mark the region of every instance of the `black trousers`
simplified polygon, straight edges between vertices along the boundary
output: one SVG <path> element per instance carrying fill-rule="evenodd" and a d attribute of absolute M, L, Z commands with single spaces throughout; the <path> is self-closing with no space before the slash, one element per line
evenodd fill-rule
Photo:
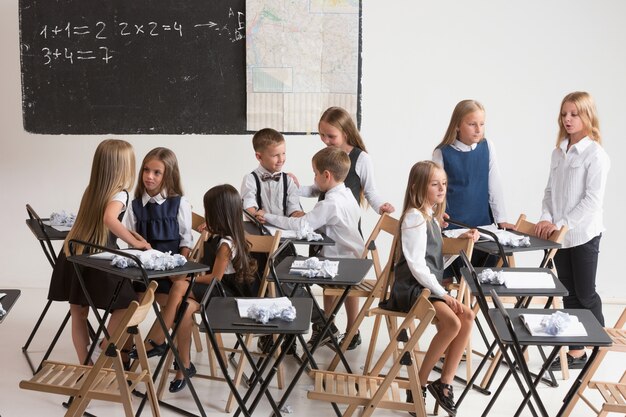
<path fill-rule="evenodd" d="M 605 323 L 602 311 L 602 302 L 600 297 L 596 291 L 596 275 L 599 251 L 599 245 L 602 234 L 581 245 L 569 248 L 557 250 L 554 260 L 559 279 L 570 293 L 563 298 L 565 308 L 586 309 L 590 310 L 603 327 Z M 570 350 L 579 350 L 585 348 L 582 346 L 570 346 Z"/>

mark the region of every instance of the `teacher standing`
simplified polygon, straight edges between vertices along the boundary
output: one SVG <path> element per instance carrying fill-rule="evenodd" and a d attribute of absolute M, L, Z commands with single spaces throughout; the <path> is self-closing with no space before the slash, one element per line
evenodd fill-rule
<path fill-rule="evenodd" d="M 565 225 L 569 230 L 566 235 L 562 247 L 557 253 L 554 260 L 559 278 L 570 294 L 563 299 L 565 308 L 589 309 L 603 326 L 604 320 L 602 309 L 602 302 L 596 290 L 596 275 L 600 241 L 604 227 L 602 218 L 605 187 L 610 164 L 609 158 L 602 146 L 596 107 L 592 97 L 587 92 L 574 92 L 567 95 L 562 101 L 558 120 L 559 130 L 556 146 L 552 153 L 549 179 L 544 194 L 541 220 L 536 226 L 537 235 L 546 239 L 555 231 Z M 587 356 L 583 346 L 570 346 L 567 358 L 569 369 L 581 369 L 587 361 Z M 552 371 L 560 369 L 560 363 L 557 359 L 551 366 Z"/>

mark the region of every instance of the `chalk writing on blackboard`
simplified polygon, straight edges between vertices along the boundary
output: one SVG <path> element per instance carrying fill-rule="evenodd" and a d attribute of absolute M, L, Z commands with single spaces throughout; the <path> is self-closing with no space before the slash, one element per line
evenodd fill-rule
<path fill-rule="evenodd" d="M 112 0 L 93 2 L 81 0 L 19 0 L 23 127 L 29 132 L 49 134 L 125 134 L 142 133 L 179 134 L 233 134 L 246 132 L 246 79 L 245 56 L 246 23 L 245 0 L 158 0 Z"/>
<path fill-rule="evenodd" d="M 112 49 L 109 45 L 105 45 L 106 41 L 118 37 L 127 37 L 138 39 L 148 37 L 171 36 L 183 38 L 183 24 L 177 21 L 162 23 L 154 21 L 144 22 L 124 22 L 114 23 L 102 21 L 98 21 L 94 23 L 82 22 L 78 23 L 70 22 L 59 24 L 42 24 L 38 35 L 47 42 L 41 49 L 42 65 L 49 66 L 62 61 L 72 64 L 90 60 L 98 60 L 108 64 L 120 51 Z M 187 36 L 197 36 L 196 33 L 187 34 L 187 30 L 194 31 L 211 30 L 219 36 L 225 36 L 232 42 L 243 41 L 245 34 L 245 15 L 241 12 L 236 13 L 237 20 L 233 26 L 230 22 L 223 24 L 213 21 L 191 24 L 184 29 Z M 55 47 L 55 43 L 73 39 L 78 38 L 95 42 L 93 47 L 85 50 L 65 47 Z M 229 8 L 228 18 L 235 17 L 235 12 Z"/>

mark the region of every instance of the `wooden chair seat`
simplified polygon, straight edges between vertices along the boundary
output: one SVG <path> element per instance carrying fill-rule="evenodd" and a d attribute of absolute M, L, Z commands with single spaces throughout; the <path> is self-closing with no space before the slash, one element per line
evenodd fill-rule
<path fill-rule="evenodd" d="M 349 404 L 359 406 L 365 406 L 374 398 L 385 379 L 384 377 L 368 376 L 350 374 L 331 371 L 316 371 L 314 390 L 309 391 L 307 395 L 309 399 L 313 399 L 345 404 Z M 381 398 L 376 407 L 378 408 L 399 410 L 410 412 L 414 410 L 413 404 L 405 403 L 405 390 L 409 388 L 409 382 L 404 380 L 394 380 L 385 391 L 381 393 Z"/>
<path fill-rule="evenodd" d="M 598 390 L 604 399 L 604 403 L 601 409 L 598 413 L 598 416 L 606 416 L 610 413 L 619 413 L 623 414 L 626 413 L 626 383 L 617 383 L 596 381 L 592 381 L 589 385 L 590 388 Z"/>
<path fill-rule="evenodd" d="M 44 361 L 40 370 L 29 380 L 20 381 L 20 388 L 62 395 L 72 396 L 73 400 L 66 413 L 66 417 L 81 417 L 91 400 L 98 400 L 122 403 L 126 417 L 134 417 L 131 400 L 131 392 L 141 383 L 145 384 L 148 399 L 153 417 L 160 417 L 160 412 L 144 344 L 138 325 L 144 320 L 154 301 L 154 292 L 158 284 L 154 280 L 149 284 L 140 304 L 135 301 L 131 302 L 119 324 L 107 341 L 107 347 L 99 356 L 93 365 L 86 365 L 49 361 Z M 125 371 L 121 356 L 121 350 L 130 337 L 137 348 L 139 365 L 134 367 L 135 371 Z"/>
<path fill-rule="evenodd" d="M 30 380 L 20 382 L 20 388 L 38 391 L 44 391 L 63 395 L 74 396 L 78 395 L 87 374 L 92 370 L 92 366 L 76 365 L 60 362 L 50 361 L 46 361 L 40 371 Z M 121 402 L 120 393 L 120 389 L 118 383 L 116 370 L 111 368 L 103 368 L 98 371 L 92 387 L 90 391 L 93 399 L 114 402 Z M 150 378 L 150 373 L 146 371 L 139 372 L 124 372 L 124 381 L 128 381 L 127 385 L 131 391 L 141 382 L 147 382 L 146 378 Z"/>

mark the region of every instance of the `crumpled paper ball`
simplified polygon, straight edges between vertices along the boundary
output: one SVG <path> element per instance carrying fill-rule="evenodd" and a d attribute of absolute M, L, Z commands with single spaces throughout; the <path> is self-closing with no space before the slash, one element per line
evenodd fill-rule
<path fill-rule="evenodd" d="M 494 271 L 490 269 L 486 269 L 477 275 L 479 282 L 483 284 L 502 285 L 504 284 L 504 278 L 501 271 Z"/>
<path fill-rule="evenodd" d="M 169 251 L 165 253 L 154 253 L 158 251 L 146 251 L 139 255 L 140 260 L 146 270 L 158 270 L 156 271 L 170 270 L 183 265 L 187 262 L 187 259 L 183 256 L 179 254 L 172 255 Z M 119 268 L 138 267 L 135 261 L 129 258 L 117 255 L 111 260 L 111 264 Z"/>
<path fill-rule="evenodd" d="M 571 317 L 568 313 L 564 313 L 560 311 L 558 311 L 545 318 L 541 321 L 541 326 L 545 332 L 551 335 L 557 335 L 562 333 L 569 325 L 571 321 Z"/>
<path fill-rule="evenodd" d="M 76 219 L 76 215 L 72 213 L 68 213 L 63 210 L 60 213 L 54 212 L 50 215 L 50 226 L 61 226 L 72 227 Z"/>
<path fill-rule="evenodd" d="M 315 241 L 319 241 L 323 240 L 323 237 L 312 229 L 308 222 L 304 221 L 301 226 L 300 230 L 296 230 L 296 235 L 299 240 Z"/>
<path fill-rule="evenodd" d="M 256 305 L 252 305 L 247 312 L 247 316 L 254 319 L 258 322 L 263 324 L 267 324 L 271 320 L 275 318 L 280 318 L 285 321 L 290 322 L 294 320 L 296 316 L 296 311 L 294 306 L 291 306 L 284 308 L 279 307 L 277 304 L 272 304 L 269 308 Z"/>

